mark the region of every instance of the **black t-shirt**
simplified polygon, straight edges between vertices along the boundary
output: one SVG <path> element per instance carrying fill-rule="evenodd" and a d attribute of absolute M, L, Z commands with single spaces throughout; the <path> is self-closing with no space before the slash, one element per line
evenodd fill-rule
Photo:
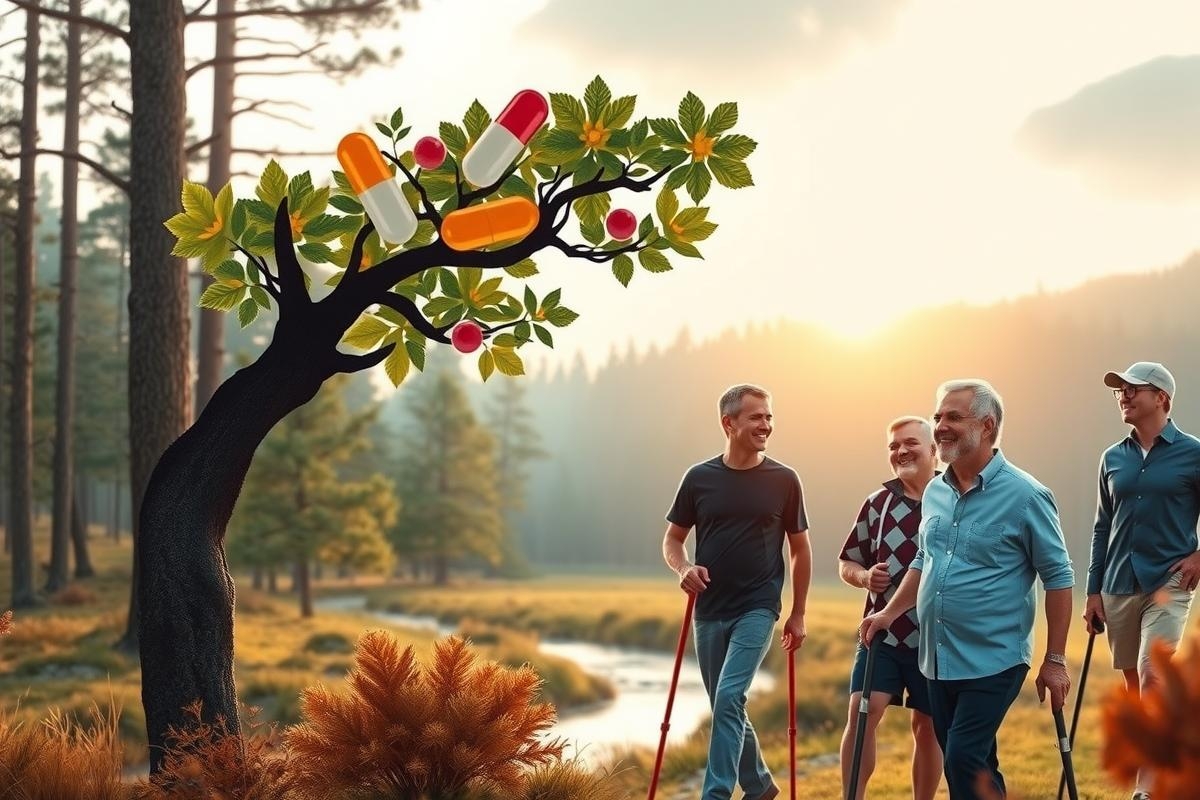
<path fill-rule="evenodd" d="M 808 530 L 801 482 L 793 469 L 767 457 L 755 468 L 740 470 L 727 467 L 720 455 L 690 468 L 682 480 L 666 519 L 682 528 L 696 527 L 697 541 L 695 563 L 708 568 L 710 584 L 696 599 L 695 618 L 701 620 L 729 619 L 753 609 L 770 609 L 778 618 L 781 608 L 780 596 L 784 585 L 783 534 Z"/>

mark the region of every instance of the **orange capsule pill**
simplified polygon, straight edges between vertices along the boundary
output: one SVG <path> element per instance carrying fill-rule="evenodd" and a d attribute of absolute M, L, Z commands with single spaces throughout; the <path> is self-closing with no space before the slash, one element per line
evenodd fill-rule
<path fill-rule="evenodd" d="M 466 251 L 488 246 L 498 243 L 522 239 L 534 230 L 539 222 L 540 214 L 538 206 L 525 197 L 515 196 L 451 212 L 444 217 L 441 227 L 441 238 L 451 250 Z"/>

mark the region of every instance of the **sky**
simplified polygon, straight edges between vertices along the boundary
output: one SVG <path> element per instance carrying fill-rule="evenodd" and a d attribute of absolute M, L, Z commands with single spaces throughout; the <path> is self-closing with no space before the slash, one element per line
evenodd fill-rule
<path fill-rule="evenodd" d="M 636 116 L 673 116 L 684 93 L 693 91 L 710 107 L 725 100 L 739 103 L 738 131 L 760 142 L 749 161 L 757 185 L 733 192 L 716 186 L 704 202 L 720 228 L 702 247 L 704 261 L 674 257 L 675 271 L 661 276 L 639 271 L 625 290 L 607 268 L 549 253 L 538 259 L 543 272 L 530 282 L 539 294 L 561 285 L 564 302 L 583 316 L 557 335 L 554 353 L 539 349 L 525 358 L 533 368 L 567 364 L 581 354 L 592 368 L 613 353 L 669 345 L 685 328 L 695 341 L 753 322 L 783 318 L 810 322 L 850 338 L 876 335 L 913 309 L 958 301 L 983 304 L 1036 291 L 1064 289 L 1104 274 L 1158 270 L 1179 263 L 1200 244 L 1200 63 L 1193 33 L 1200 27 L 1200 6 L 1189 0 L 1138 7 L 1116 2 L 959 3 L 948 0 L 655 0 L 607 0 L 423 0 L 423 8 L 375 41 L 405 50 L 400 62 L 339 85 L 316 78 L 292 79 L 286 99 L 303 99 L 312 110 L 296 113 L 310 128 L 291 128 L 275 120 L 238 118 L 238 137 L 298 149 L 331 150 L 349 130 L 364 129 L 402 104 L 414 138 L 435 133 L 438 120 L 457 120 L 476 97 L 495 115 L 520 88 L 581 93 L 594 74 L 602 74 L 616 95 L 637 94 Z M 614 196 L 614 204 L 641 215 L 652 210 L 654 194 Z M 329 158 L 285 160 L 288 173 L 313 168 L 315 177 L 337 165 Z M 198 78 L 189 85 L 192 112 L 204 120 L 209 89 Z M 284 85 L 240 81 L 238 94 L 285 96 Z M 211 35 L 209 26 L 190 27 L 189 48 Z M 249 157 L 237 166 L 259 172 L 262 160 Z"/>

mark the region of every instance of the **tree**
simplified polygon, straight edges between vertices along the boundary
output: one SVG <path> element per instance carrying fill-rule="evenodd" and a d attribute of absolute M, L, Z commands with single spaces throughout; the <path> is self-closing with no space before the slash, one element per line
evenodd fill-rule
<path fill-rule="evenodd" d="M 283 420 L 263 442 L 248 474 L 242 496 L 231 522 L 230 556 L 236 560 L 262 567 L 273 567 L 290 561 L 296 569 L 301 615 L 308 618 L 314 615 L 309 567 L 314 558 L 329 556 L 339 565 L 388 571 L 390 555 L 383 532 L 395 522 L 397 507 L 391 483 L 378 474 L 362 481 L 341 481 L 334 468 L 371 446 L 364 433 L 376 415 L 374 409 L 348 416 L 343 399 L 344 375 L 327 383 L 314 399 Z"/>
<path fill-rule="evenodd" d="M 518 349 L 577 318 L 556 289 L 539 300 L 528 285 L 514 294 L 501 290 L 504 275 L 483 279 L 502 270 L 518 280 L 536 273 L 531 256 L 547 247 L 591 263 L 609 263 L 623 285 L 634 277 L 633 255 L 651 273 L 671 268 L 666 251 L 699 257 L 695 244 L 717 229 L 702 206 L 681 209 L 677 191 L 684 186 L 697 204 L 706 196 L 713 180 L 732 189 L 752 184 L 744 159 L 756 146 L 748 137 L 727 133 L 737 122 L 736 103 L 721 103 L 710 114 L 691 92 L 680 103 L 679 119 L 643 119 L 631 125 L 635 97 L 614 97 L 598 77 L 579 99 L 566 94 L 551 94 L 555 123 L 540 130 L 523 157 L 490 186 L 472 188 L 460 179 L 460 161 L 492 121 L 481 104 L 472 103 L 463 126 L 443 122 L 439 132 L 450 154 L 438 169 L 416 170 L 411 152 L 397 153 L 407 132 L 399 109 L 381 126 L 389 140 L 387 155 L 406 180 L 405 194 L 421 218 L 418 232 L 401 248 L 381 242 L 344 175 L 334 172 L 335 187 L 315 188 L 308 172 L 291 178 L 272 160 L 258 182 L 255 199 L 235 200 L 228 185 L 214 197 L 202 184 L 183 183 L 184 211 L 166 222 L 178 239 L 175 254 L 198 259 L 218 280 L 200 300 L 203 306 L 234 310 L 246 325 L 263 310 L 279 309 L 273 338 L 259 358 L 223 383 L 194 424 L 161 455 L 141 504 L 138 552 L 144 565 L 139 582 L 143 693 L 153 769 L 168 725 L 185 725 L 181 709 L 199 697 L 207 718 L 225 717 L 234 736 L 238 714 L 232 690 L 233 584 L 225 565 L 222 538 L 256 447 L 279 421 L 312 398 L 330 376 L 383 364 L 394 384 L 423 367 L 427 342 L 450 343 L 450 327 L 467 318 L 488 338 L 477 361 L 482 376 L 524 373 Z M 523 197 L 536 209 L 537 222 L 523 238 L 488 249 L 456 250 L 436 234 L 449 214 L 491 199 Z M 605 240 L 605 220 L 614 190 L 648 191 L 665 178 L 655 217 L 648 214 L 629 241 Z M 329 295 L 315 300 L 301 259 L 336 269 Z M 561 233 L 574 212 L 587 245 L 569 243 Z M 342 342 L 370 352 L 354 355 L 337 349 Z"/>
<path fill-rule="evenodd" d="M 511 571 L 528 570 L 528 564 L 516 541 L 513 530 L 514 513 L 524 509 L 528 479 L 527 465 L 532 461 L 546 456 L 538 430 L 531 422 L 532 415 L 525 403 L 526 390 L 524 384 L 515 380 L 502 381 L 501 390 L 493 395 L 487 409 L 488 424 L 496 439 L 496 463 L 502 512 L 505 518 L 507 533 L 504 543 L 504 568 Z"/>
<path fill-rule="evenodd" d="M 412 420 L 401 449 L 403 461 L 398 484 L 404 513 L 392 534 L 397 552 L 432 560 L 434 584 L 446 585 L 450 561 L 473 555 L 492 565 L 500 563 L 505 532 L 494 456 L 495 442 L 491 434 L 477 422 L 456 369 L 443 368 L 412 388 L 405 406 Z"/>
<path fill-rule="evenodd" d="M 34 562 L 32 542 L 33 466 L 32 420 L 34 273 L 35 180 L 37 127 L 38 59 L 40 44 L 40 16 L 35 2 L 26 12 L 26 24 L 22 116 L 20 124 L 21 153 L 19 177 L 14 298 L 14 329 L 12 343 L 10 413 L 10 500 L 9 519 L 12 560 L 12 606 L 18 609 L 36 604 L 34 588 Z"/>

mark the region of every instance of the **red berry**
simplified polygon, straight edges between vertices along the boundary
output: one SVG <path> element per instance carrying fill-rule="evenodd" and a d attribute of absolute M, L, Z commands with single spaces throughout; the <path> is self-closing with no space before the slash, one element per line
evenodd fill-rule
<path fill-rule="evenodd" d="M 483 342 L 483 333 L 481 327 L 475 322 L 467 320 L 459 323 L 451 331 L 451 342 L 455 349 L 462 353 L 467 354 L 474 352 Z"/>
<path fill-rule="evenodd" d="M 446 154 L 446 148 L 439 138 L 431 136 L 426 136 L 419 139 L 414 146 L 413 154 L 416 164 L 423 169 L 429 170 L 438 168 L 443 164 Z"/>
<path fill-rule="evenodd" d="M 635 215 L 627 209 L 615 209 L 607 215 L 606 223 L 607 231 L 614 240 L 626 240 L 631 238 L 637 229 L 637 220 Z"/>

